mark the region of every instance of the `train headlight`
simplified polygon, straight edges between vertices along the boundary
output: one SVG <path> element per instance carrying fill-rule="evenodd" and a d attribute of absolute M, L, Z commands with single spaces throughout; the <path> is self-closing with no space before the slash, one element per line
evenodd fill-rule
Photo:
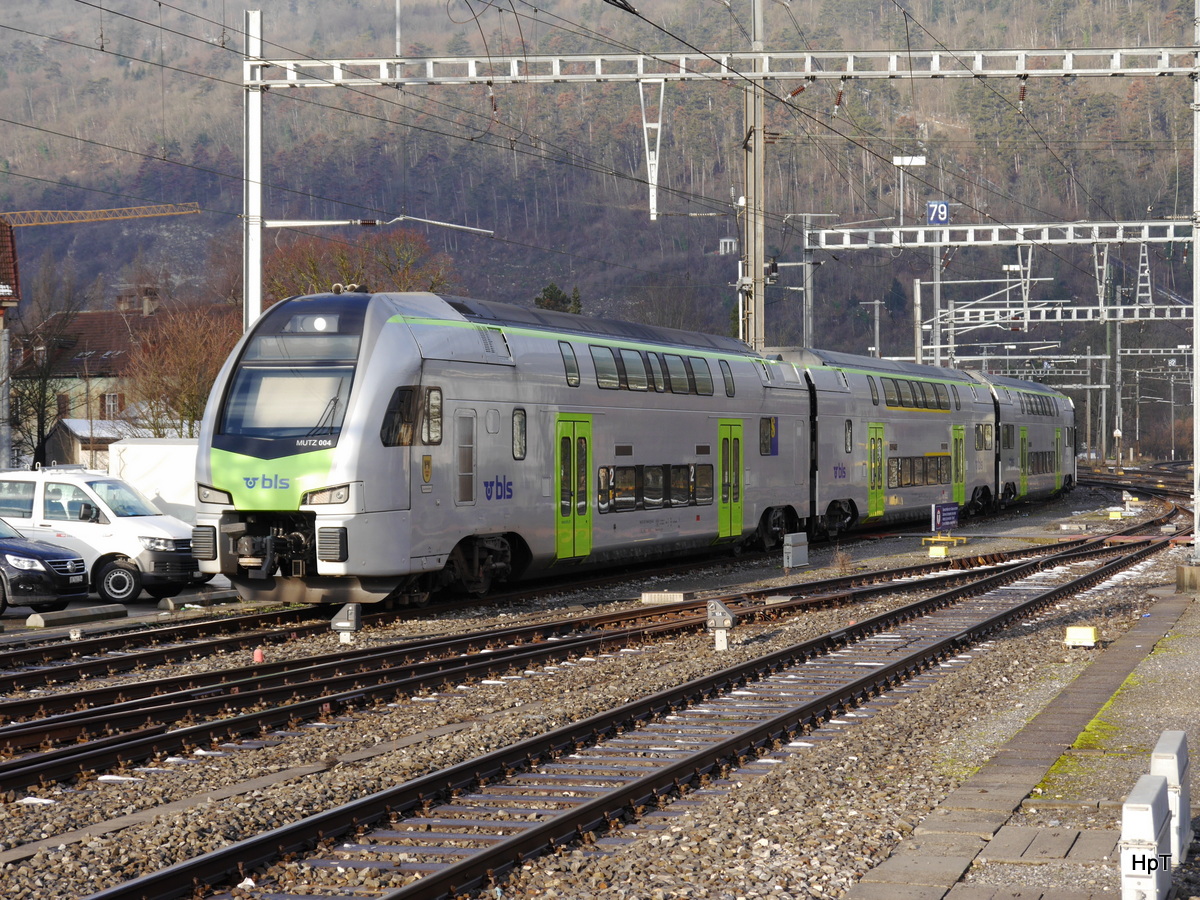
<path fill-rule="evenodd" d="M 350 496 L 350 486 L 346 484 L 305 493 L 302 498 L 302 505 L 317 505 L 340 504 L 347 502 Z"/>
<path fill-rule="evenodd" d="M 199 502 L 211 504 L 221 504 L 232 505 L 232 498 L 229 492 L 219 490 L 203 484 L 197 484 L 197 495 Z"/>

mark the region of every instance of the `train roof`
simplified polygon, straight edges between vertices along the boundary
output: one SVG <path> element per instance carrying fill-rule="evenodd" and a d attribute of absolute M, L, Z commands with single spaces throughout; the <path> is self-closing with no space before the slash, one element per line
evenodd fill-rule
<path fill-rule="evenodd" d="M 676 346 L 749 356 L 757 356 L 747 344 L 734 338 L 670 328 L 540 309 L 531 309 L 503 303 L 443 295 L 439 295 L 447 304 L 468 320 L 486 324 L 552 331 L 558 333 Z"/>
<path fill-rule="evenodd" d="M 986 373 L 973 370 L 969 374 L 983 382 L 1019 390 L 1033 391 L 1041 393 L 1052 393 L 1062 395 L 1061 391 L 1042 383 L 1017 378 L 994 373 Z"/>
<path fill-rule="evenodd" d="M 800 365 L 819 365 L 922 378 L 945 379 L 950 378 L 968 382 L 971 376 L 963 370 L 946 368 L 898 360 L 883 359 L 836 351 L 832 351 L 813 348 L 800 348 L 784 354 Z"/>

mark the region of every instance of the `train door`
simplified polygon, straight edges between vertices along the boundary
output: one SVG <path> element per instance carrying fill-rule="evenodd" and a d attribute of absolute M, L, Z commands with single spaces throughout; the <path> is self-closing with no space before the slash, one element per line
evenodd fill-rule
<path fill-rule="evenodd" d="M 966 460 L 965 425 L 953 425 L 952 430 L 952 460 L 951 464 L 952 486 L 952 501 L 960 505 L 965 504 L 966 485 Z"/>
<path fill-rule="evenodd" d="M 1019 484 L 1018 495 L 1024 497 L 1028 492 L 1028 476 L 1029 472 L 1028 443 L 1027 426 L 1021 426 L 1019 432 Z"/>
<path fill-rule="evenodd" d="M 719 420 L 719 438 L 720 490 L 718 512 L 718 539 L 733 538 L 741 535 L 743 528 L 742 458 L 743 425 L 740 420 Z"/>
<path fill-rule="evenodd" d="M 1062 464 L 1063 452 L 1063 434 L 1061 428 L 1055 428 L 1054 441 L 1054 485 L 1056 492 L 1062 488 L 1063 480 Z"/>
<path fill-rule="evenodd" d="M 561 559 L 576 559 L 588 556 L 592 548 L 592 513 L 589 495 L 590 473 L 592 469 L 592 416 L 572 414 L 558 416 L 556 423 L 556 456 L 555 495 L 558 499 L 555 515 L 556 558 Z"/>
<path fill-rule="evenodd" d="M 868 423 L 868 516 L 873 518 L 882 516 L 885 510 L 884 469 L 884 423 Z"/>

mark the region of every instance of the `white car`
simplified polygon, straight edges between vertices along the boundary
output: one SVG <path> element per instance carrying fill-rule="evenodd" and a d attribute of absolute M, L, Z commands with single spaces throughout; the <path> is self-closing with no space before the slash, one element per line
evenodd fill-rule
<path fill-rule="evenodd" d="M 90 585 L 105 601 L 123 603 L 137 599 L 143 589 L 156 600 L 177 595 L 187 586 L 204 580 L 191 553 L 191 527 L 179 519 L 164 514 L 128 483 L 101 472 L 87 470 L 80 465 L 49 468 L 0 471 L 0 515 L 27 538 L 49 542 L 73 549 L 82 556 L 88 568 Z"/>

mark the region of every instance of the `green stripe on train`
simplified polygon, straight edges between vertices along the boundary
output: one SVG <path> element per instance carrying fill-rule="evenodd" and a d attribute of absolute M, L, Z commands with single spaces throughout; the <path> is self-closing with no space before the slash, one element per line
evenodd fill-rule
<path fill-rule="evenodd" d="M 213 487 L 229 492 L 237 509 L 246 511 L 261 510 L 297 510 L 303 493 L 317 489 L 334 486 L 330 484 L 333 455 L 333 448 L 267 460 L 216 449 L 209 451 Z"/>

